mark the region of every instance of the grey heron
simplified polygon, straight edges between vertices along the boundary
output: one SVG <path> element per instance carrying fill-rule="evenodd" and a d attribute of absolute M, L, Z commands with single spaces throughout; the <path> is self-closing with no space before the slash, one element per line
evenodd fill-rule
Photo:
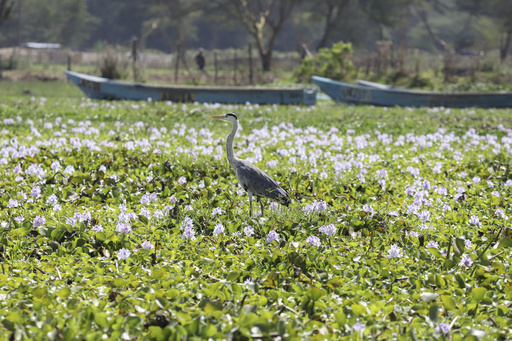
<path fill-rule="evenodd" d="M 250 216 L 252 216 L 252 201 L 253 195 L 256 196 L 261 206 L 263 216 L 263 204 L 260 198 L 267 198 L 272 199 L 286 206 L 290 204 L 291 200 L 287 192 L 273 179 L 266 173 L 247 161 L 236 157 L 234 153 L 233 145 L 233 141 L 239 127 L 237 115 L 231 113 L 220 115 L 209 116 L 212 118 L 221 120 L 232 124 L 232 131 L 227 137 L 226 146 L 227 158 L 231 167 L 235 174 L 239 183 L 248 194 L 250 205 Z"/>

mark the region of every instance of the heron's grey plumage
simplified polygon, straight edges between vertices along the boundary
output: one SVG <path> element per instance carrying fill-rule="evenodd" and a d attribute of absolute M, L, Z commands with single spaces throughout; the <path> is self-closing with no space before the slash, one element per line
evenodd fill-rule
<path fill-rule="evenodd" d="M 269 198 L 277 201 L 286 206 L 290 204 L 290 199 L 286 191 L 279 186 L 268 174 L 249 163 L 242 160 L 242 161 L 236 169 L 236 175 L 239 182 L 246 191 L 251 192 L 256 196 L 260 197 Z"/>
<path fill-rule="evenodd" d="M 221 116 L 211 116 L 214 118 L 219 118 L 225 121 L 232 123 L 232 132 L 227 136 L 226 147 L 227 157 L 231 167 L 236 175 L 237 179 L 243 188 L 248 194 L 250 203 L 250 215 L 252 215 L 252 197 L 253 195 L 259 198 L 268 198 L 277 201 L 282 204 L 287 206 L 292 202 L 287 192 L 279 186 L 279 184 L 266 173 L 250 163 L 235 156 L 233 146 L 233 141 L 238 129 L 238 120 L 237 116 L 231 113 Z"/>

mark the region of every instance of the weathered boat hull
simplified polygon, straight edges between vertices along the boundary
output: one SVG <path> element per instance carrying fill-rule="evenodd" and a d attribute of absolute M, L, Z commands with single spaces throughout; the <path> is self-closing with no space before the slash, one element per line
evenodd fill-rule
<path fill-rule="evenodd" d="M 317 90 L 313 88 L 272 88 L 208 86 L 164 85 L 154 85 L 139 83 L 119 81 L 70 71 L 66 71 L 67 77 L 89 97 L 96 99 L 135 100 L 145 100 L 183 102 L 200 102 L 242 104 L 248 103 L 261 104 L 294 104 L 315 105 Z"/>
<path fill-rule="evenodd" d="M 364 85 L 359 85 L 337 81 L 323 77 L 313 76 L 311 80 L 336 102 L 341 102 L 355 104 L 365 104 L 379 106 L 427 107 L 444 107 L 463 108 L 470 107 L 493 108 L 507 108 L 512 107 L 512 93 L 445 93 L 429 91 L 411 90 L 391 87 L 375 83 L 365 82 Z M 375 84 L 380 86 L 371 86 Z"/>

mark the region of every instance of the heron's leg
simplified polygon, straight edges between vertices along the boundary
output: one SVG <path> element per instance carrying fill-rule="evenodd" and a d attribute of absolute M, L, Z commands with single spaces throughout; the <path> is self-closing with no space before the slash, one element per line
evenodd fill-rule
<path fill-rule="evenodd" d="M 259 198 L 258 196 L 258 200 L 260 204 L 261 208 L 261 215 L 263 216 L 264 211 L 264 207 L 263 203 L 260 196 Z"/>
<path fill-rule="evenodd" d="M 247 192 L 248 194 L 250 205 L 250 217 L 252 217 L 252 192 L 247 191 L 249 192 Z"/>

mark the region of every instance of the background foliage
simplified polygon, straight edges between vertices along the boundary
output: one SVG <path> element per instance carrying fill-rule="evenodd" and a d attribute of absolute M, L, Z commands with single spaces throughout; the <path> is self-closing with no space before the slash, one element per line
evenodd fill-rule
<path fill-rule="evenodd" d="M 111 2 L 91 0 L 50 1 L 24 0 L 11 2 L 12 10 L 8 19 L 0 29 L 0 44 L 6 46 L 31 41 L 54 42 L 77 48 L 90 48 L 101 43 L 129 45 L 133 37 L 138 37 L 147 48 L 162 50 L 168 52 L 176 49 L 176 42 L 182 41 L 192 48 L 203 47 L 208 49 L 244 48 L 250 39 L 250 35 L 241 22 L 232 17 L 226 17 L 223 11 L 213 8 L 211 4 L 240 2 L 235 0 L 203 1 L 156 0 Z M 313 5 L 304 1 L 294 1 L 293 14 L 285 22 L 277 38 L 276 47 L 279 51 L 299 50 L 304 42 L 312 50 L 330 45 L 341 40 L 352 43 L 355 48 L 372 49 L 378 40 L 391 40 L 400 46 L 404 33 L 408 47 L 436 51 L 435 42 L 429 37 L 424 25 L 416 18 L 419 11 L 425 12 L 434 32 L 445 42 L 457 49 L 489 50 L 499 48 L 504 44 L 510 30 L 510 3 L 505 0 L 482 1 L 388 0 L 321 0 Z M 259 0 L 253 3 L 276 3 L 275 8 L 286 1 L 265 1 Z"/>

